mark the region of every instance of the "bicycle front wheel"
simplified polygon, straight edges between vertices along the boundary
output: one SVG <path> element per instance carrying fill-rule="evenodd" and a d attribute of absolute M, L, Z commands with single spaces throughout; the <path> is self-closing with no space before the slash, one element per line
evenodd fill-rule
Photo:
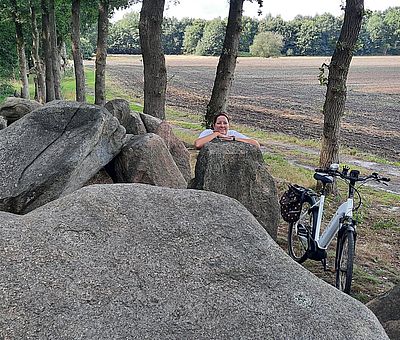
<path fill-rule="evenodd" d="M 338 240 L 337 250 L 336 269 L 336 287 L 345 293 L 350 294 L 352 280 L 353 270 L 353 266 L 355 250 L 355 243 L 354 232 L 350 230 L 346 230 L 341 236 Z"/>
<path fill-rule="evenodd" d="M 313 224 L 317 217 L 317 212 L 310 207 L 315 203 L 310 197 L 303 203 L 301 215 L 299 221 L 289 224 L 288 235 L 288 248 L 289 254 L 296 262 L 301 263 L 305 261 L 308 257 L 309 241 L 312 231 Z"/>

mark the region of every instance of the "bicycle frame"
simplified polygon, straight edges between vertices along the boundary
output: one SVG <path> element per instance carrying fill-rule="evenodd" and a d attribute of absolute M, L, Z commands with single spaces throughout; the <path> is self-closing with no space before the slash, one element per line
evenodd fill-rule
<path fill-rule="evenodd" d="M 314 179 L 322 183 L 322 191 L 320 195 L 312 190 L 297 186 L 298 194 L 301 194 L 302 202 L 306 204 L 305 209 L 301 209 L 303 213 L 295 222 L 289 220 L 288 241 L 289 254 L 297 263 L 302 263 L 308 259 L 322 262 L 325 271 L 327 268 L 327 249 L 336 235 L 338 240 L 335 259 L 336 287 L 346 293 L 350 293 L 352 280 L 356 238 L 356 221 L 353 220 L 353 211 L 357 210 L 361 205 L 361 196 L 355 186 L 357 182 L 365 182 L 370 179 L 380 182 L 389 182 L 389 178 L 381 177 L 376 172 L 364 177 L 359 177 L 359 171 L 355 169 L 350 171 L 349 167 L 344 166 L 342 171 L 338 171 L 338 164 L 332 164 L 329 169 L 315 169 Z M 331 219 L 322 232 L 321 229 L 326 195 L 328 191 L 326 185 L 334 183 L 334 177 L 338 177 L 346 181 L 348 185 L 348 194 L 347 198 L 338 208 Z M 354 198 L 356 193 L 360 201 L 356 204 Z M 292 207 L 293 212 L 298 213 L 297 206 Z M 286 218 L 286 211 L 283 209 L 282 216 Z M 287 208 L 284 204 L 283 208 Z"/>
<path fill-rule="evenodd" d="M 319 248 L 326 250 L 329 245 L 332 241 L 334 237 L 339 230 L 343 217 L 347 217 L 352 218 L 353 214 L 353 204 L 354 200 L 353 197 L 349 197 L 346 202 L 341 204 L 328 224 L 322 235 L 320 235 L 323 213 L 325 199 L 325 195 L 321 195 L 319 200 L 310 208 L 318 207 L 318 217 L 316 222 L 314 239 L 317 243 Z"/>

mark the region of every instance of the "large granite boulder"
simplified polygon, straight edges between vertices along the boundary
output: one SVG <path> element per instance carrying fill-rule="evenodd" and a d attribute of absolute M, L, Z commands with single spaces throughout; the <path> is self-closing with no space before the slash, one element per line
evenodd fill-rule
<path fill-rule="evenodd" d="M 2 116 L 0 116 L 0 130 L 1 130 L 7 127 L 7 120 Z"/>
<path fill-rule="evenodd" d="M 202 191 L 172 189 L 138 184 L 91 185 L 39 208 L 24 216 L 1 214 L 0 239 L 0 338 L 9 339 L 336 339 L 388 339 L 377 318 L 364 305 L 319 279 L 289 258 L 268 235 L 250 213 L 238 202 L 222 195 Z"/>
<path fill-rule="evenodd" d="M 382 324 L 388 335 L 392 340 L 396 339 L 400 339 L 400 284 L 398 284 L 389 291 L 383 295 L 374 299 L 367 304 L 367 307 L 372 310 Z"/>
<path fill-rule="evenodd" d="M 133 134 L 137 135 L 140 134 L 144 134 L 147 132 L 145 127 L 140 117 L 140 114 L 136 112 L 130 110 L 129 101 L 122 99 L 113 99 L 106 103 L 105 107 L 112 115 L 118 119 L 121 125 L 125 127 L 127 134 Z"/>
<path fill-rule="evenodd" d="M 102 107 L 74 102 L 54 101 L 30 113 L 0 132 L 0 210 L 16 213 L 25 213 L 61 196 L 69 193 L 80 188 L 116 155 L 122 147 L 125 135 L 125 130 L 111 114 Z"/>
<path fill-rule="evenodd" d="M 38 101 L 21 98 L 13 97 L 7 97 L 3 104 L 0 105 L 0 116 L 3 116 L 7 121 L 8 126 L 28 113 L 43 106 Z"/>
<path fill-rule="evenodd" d="M 195 178 L 190 184 L 191 188 L 216 192 L 236 199 L 240 202 L 255 216 L 258 221 L 266 230 L 274 240 L 276 240 L 279 221 L 279 206 L 276 186 L 274 180 L 267 170 L 260 150 L 252 145 L 240 142 L 225 142 L 217 140 L 207 143 L 200 151 L 197 160 L 195 171 Z"/>
<path fill-rule="evenodd" d="M 180 139 L 175 136 L 169 123 L 158 118 L 142 113 L 140 115 L 143 122 L 146 128 L 147 132 L 152 133 L 159 135 L 163 139 L 182 174 L 187 182 L 191 179 L 190 154 L 184 144 Z"/>
<path fill-rule="evenodd" d="M 115 182 L 120 183 L 142 183 L 173 188 L 187 188 L 187 183 L 180 171 L 161 137 L 152 133 L 148 133 L 144 135 L 130 136 L 121 151 L 107 167 L 107 170 Z"/>

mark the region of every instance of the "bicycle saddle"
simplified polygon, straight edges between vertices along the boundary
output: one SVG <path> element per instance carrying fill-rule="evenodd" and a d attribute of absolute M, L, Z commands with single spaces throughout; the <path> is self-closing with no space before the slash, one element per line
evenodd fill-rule
<path fill-rule="evenodd" d="M 316 173 L 314 173 L 314 179 L 318 180 L 316 181 L 321 181 L 322 183 L 327 184 L 333 183 L 333 177 L 326 174 Z"/>

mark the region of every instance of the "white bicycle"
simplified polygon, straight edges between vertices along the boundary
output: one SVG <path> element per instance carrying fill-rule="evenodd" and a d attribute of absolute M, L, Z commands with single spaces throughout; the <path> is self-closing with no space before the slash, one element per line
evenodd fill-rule
<path fill-rule="evenodd" d="M 386 182 L 391 179 L 381 177 L 376 173 L 361 178 L 358 170 L 351 170 L 347 167 L 343 167 L 343 171 L 338 171 L 339 165 L 333 163 L 329 169 L 316 169 L 314 176 L 315 179 L 322 182 L 322 191 L 319 197 L 313 190 L 304 188 L 299 186 L 292 186 L 301 200 L 301 211 L 299 219 L 295 222 L 289 223 L 288 236 L 289 255 L 296 261 L 301 263 L 308 259 L 321 261 L 326 271 L 326 267 L 327 249 L 337 233 L 337 242 L 335 263 L 336 281 L 336 287 L 346 293 L 350 294 L 353 271 L 353 263 L 355 252 L 356 234 L 356 222 L 353 218 L 353 212 L 357 210 L 361 205 L 361 197 L 355 186 L 357 182 L 364 183 L 369 180 L 374 180 L 380 182 Z M 335 177 L 345 180 L 348 184 L 348 196 L 346 201 L 341 204 L 328 224 L 321 235 L 321 229 L 326 193 L 326 185 L 333 183 Z M 354 196 L 356 192 L 359 198 L 357 206 L 354 205 Z"/>

